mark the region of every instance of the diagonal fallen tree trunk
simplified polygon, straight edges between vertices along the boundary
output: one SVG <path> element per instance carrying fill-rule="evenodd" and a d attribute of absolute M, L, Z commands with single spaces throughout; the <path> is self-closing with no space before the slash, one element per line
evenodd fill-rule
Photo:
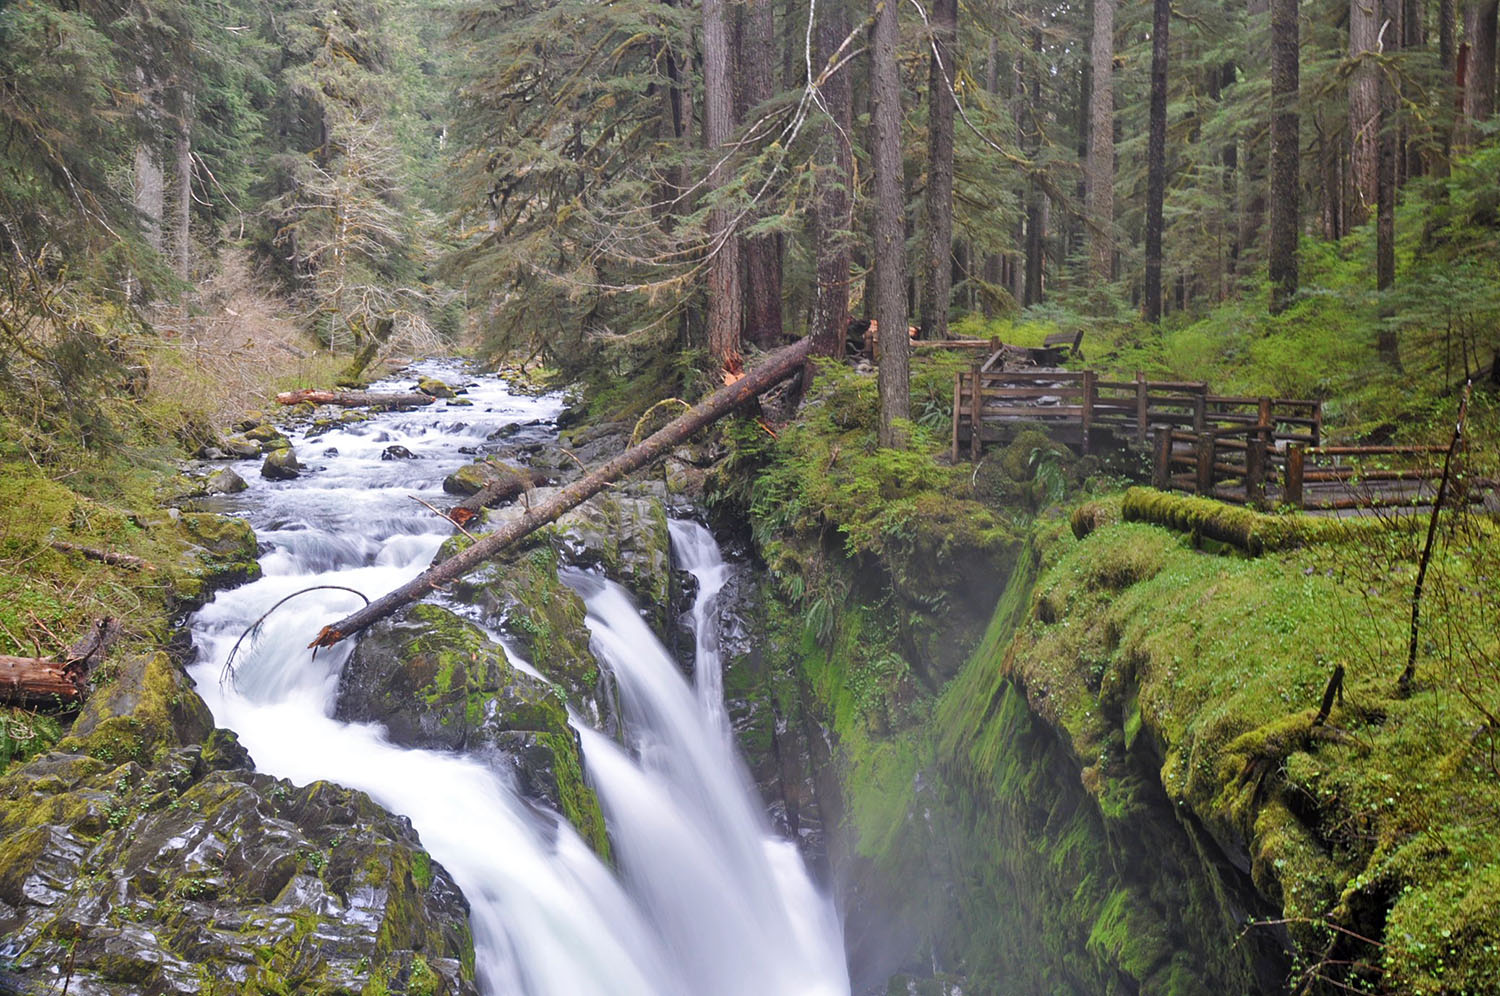
<path fill-rule="evenodd" d="M 464 575 L 526 535 L 551 522 L 627 474 L 662 456 L 700 429 L 726 415 L 799 370 L 810 351 L 812 340 L 805 338 L 770 354 L 762 363 L 734 383 L 724 387 L 634 447 L 630 448 L 522 515 L 479 539 L 475 544 L 344 619 L 323 628 L 309 646 L 315 648 L 333 646 L 380 619 Z"/>
<path fill-rule="evenodd" d="M 343 407 L 408 408 L 430 405 L 437 399 L 433 396 L 418 392 L 408 393 L 376 393 L 356 391 L 336 391 L 311 389 L 277 393 L 276 400 L 283 405 L 292 405 L 308 402 L 318 405 L 330 404 Z"/>

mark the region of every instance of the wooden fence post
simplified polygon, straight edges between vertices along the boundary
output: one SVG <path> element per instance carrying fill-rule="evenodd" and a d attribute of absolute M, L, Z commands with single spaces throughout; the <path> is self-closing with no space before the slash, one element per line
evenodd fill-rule
<path fill-rule="evenodd" d="M 1266 475 L 1268 427 L 1258 426 L 1247 435 L 1245 491 L 1247 504 L 1259 507 L 1264 505 L 1266 492 Z"/>
<path fill-rule="evenodd" d="M 979 458 L 981 449 L 982 408 L 982 381 L 980 365 L 975 364 L 971 372 L 972 381 L 970 455 L 971 462 L 977 462 Z"/>
<path fill-rule="evenodd" d="M 1159 425 L 1154 428 L 1154 458 L 1152 482 L 1153 487 L 1165 492 L 1171 488 L 1171 460 L 1173 445 L 1172 434 L 1173 430 L 1170 425 Z"/>
<path fill-rule="evenodd" d="M 1317 401 L 1313 412 L 1312 441 L 1313 447 L 1322 446 L 1321 434 L 1322 430 L 1322 408 L 1321 401 Z"/>
<path fill-rule="evenodd" d="M 1200 386 L 1194 397 L 1193 424 L 1193 431 L 1199 433 L 1203 432 L 1206 426 L 1206 404 L 1207 388 L 1205 384 Z"/>
<path fill-rule="evenodd" d="M 1142 371 L 1136 371 L 1136 418 L 1137 424 L 1136 439 L 1138 445 L 1144 445 L 1146 437 L 1148 416 L 1148 407 L 1147 390 L 1145 376 Z"/>
<path fill-rule="evenodd" d="M 951 433 L 951 462 L 956 464 L 958 459 L 960 424 L 962 413 L 961 399 L 962 395 L 962 371 L 956 371 L 954 380 Z"/>
<path fill-rule="evenodd" d="M 1299 508 L 1303 508 L 1303 478 L 1305 454 L 1304 446 L 1298 442 L 1288 445 L 1286 477 L 1283 498 L 1284 502 Z"/>
<path fill-rule="evenodd" d="M 1093 422 L 1097 375 L 1095 371 L 1091 369 L 1083 370 L 1082 385 L 1082 427 L 1081 450 L 1083 455 L 1088 455 L 1090 450 L 1090 433 Z"/>
<path fill-rule="evenodd" d="M 1198 435 L 1196 443 L 1196 494 L 1212 497 L 1214 493 L 1214 477 L 1215 437 L 1213 433 L 1203 432 Z"/>

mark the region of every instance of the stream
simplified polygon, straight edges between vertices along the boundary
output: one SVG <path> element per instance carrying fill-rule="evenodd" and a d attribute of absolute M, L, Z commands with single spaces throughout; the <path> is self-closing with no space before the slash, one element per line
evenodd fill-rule
<path fill-rule="evenodd" d="M 308 636 L 362 604 L 353 594 L 327 590 L 292 600 L 273 613 L 249 652 L 239 652 L 234 682 L 220 683 L 224 663 L 240 634 L 281 598 L 311 585 L 342 585 L 376 597 L 424 570 L 453 528 L 419 503 L 447 504 L 441 482 L 502 426 L 523 426 L 510 440 L 550 439 L 560 399 L 512 394 L 502 381 L 438 362 L 414 368 L 453 383 L 472 382 L 463 407 L 444 403 L 340 425 L 312 439 L 302 430 L 288 434 L 308 472 L 291 481 L 271 482 L 245 470 L 250 489 L 230 501 L 230 509 L 248 517 L 262 544 L 262 579 L 220 594 L 190 621 L 198 658 L 191 672 L 218 725 L 234 729 L 260 770 L 302 784 L 323 778 L 368 793 L 383 807 L 410 819 L 427 850 L 447 869 L 470 903 L 479 990 L 485 994 L 696 996 L 848 994 L 849 984 L 837 914 L 810 877 L 793 843 L 774 835 L 733 742 L 723 704 L 716 598 L 729 572 L 710 533 L 695 522 L 671 522 L 674 564 L 699 580 L 690 620 L 696 640 L 694 679 L 690 685 L 621 587 L 597 575 L 566 569 L 562 578 L 584 598 L 595 654 L 620 688 L 622 737 L 617 743 L 574 717 L 591 782 L 600 797 L 619 868 L 606 866 L 565 821 L 519 796 L 507 775 L 473 757 L 393 746 L 381 726 L 333 719 L 339 675 L 353 641 L 310 657 Z M 421 459 L 381 459 L 397 445 Z"/>

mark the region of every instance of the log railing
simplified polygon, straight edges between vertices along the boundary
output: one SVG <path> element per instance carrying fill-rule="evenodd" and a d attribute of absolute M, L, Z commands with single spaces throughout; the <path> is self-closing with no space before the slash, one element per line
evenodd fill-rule
<path fill-rule="evenodd" d="M 1315 445 L 1321 441 L 1321 403 L 1291 399 L 1223 397 L 1209 394 L 1208 385 L 1202 382 L 1150 381 L 1138 372 L 1134 380 L 1105 380 L 1096 371 L 1009 371 L 989 369 L 994 358 L 955 375 L 951 450 L 955 461 L 966 437 L 971 458 L 976 460 L 987 432 L 999 437 L 998 423 L 1021 421 L 1039 422 L 1065 441 L 1077 444 L 1085 454 L 1096 444 L 1096 429 L 1105 428 L 1117 436 L 1122 430 L 1143 446 L 1154 427 L 1199 433 L 1222 428 L 1253 430 L 1273 443 Z"/>

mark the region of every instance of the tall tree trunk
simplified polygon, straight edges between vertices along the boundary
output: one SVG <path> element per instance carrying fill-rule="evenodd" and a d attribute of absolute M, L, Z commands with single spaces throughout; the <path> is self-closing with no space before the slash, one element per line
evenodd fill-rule
<path fill-rule="evenodd" d="M 985 285 L 982 301 L 984 318 L 993 318 L 996 312 L 996 289 L 1005 282 L 1005 269 L 1002 255 L 997 252 L 988 254 L 984 260 L 982 278 Z M 1000 59 L 998 38 L 992 36 L 989 40 L 986 71 L 986 88 L 989 93 L 997 96 L 1000 92 Z"/>
<path fill-rule="evenodd" d="M 1231 255 L 1234 274 L 1252 272 L 1260 257 L 1262 233 L 1266 218 L 1269 181 L 1268 155 L 1269 143 L 1267 131 L 1258 120 L 1246 121 L 1240 132 L 1240 142 L 1243 148 L 1237 186 L 1240 209 L 1239 225 Z M 1265 41 L 1269 31 L 1261 29 L 1262 19 L 1268 19 L 1270 0 L 1248 0 L 1247 19 L 1251 27 L 1246 62 L 1247 66 L 1259 66 L 1267 56 Z"/>
<path fill-rule="evenodd" d="M 193 171 L 191 141 L 191 125 L 194 112 L 192 94 L 184 88 L 180 99 L 179 114 L 175 138 L 175 190 L 171 245 L 174 268 L 177 276 L 185 281 L 189 278 L 192 258 L 191 232 L 192 194 L 191 190 Z"/>
<path fill-rule="evenodd" d="M 1170 13 L 1170 0 L 1153 0 L 1152 54 L 1150 87 L 1147 202 L 1145 228 L 1145 256 L 1144 316 L 1147 322 L 1159 323 L 1162 315 L 1162 256 L 1163 210 L 1166 175 L 1168 40 Z"/>
<path fill-rule="evenodd" d="M 1297 250 L 1300 216 L 1299 39 L 1298 0 L 1271 0 L 1271 98 L 1270 229 L 1269 276 L 1271 284 L 1270 310 L 1274 315 L 1285 309 L 1298 288 L 1298 267 Z"/>
<path fill-rule="evenodd" d="M 1455 84 L 1456 59 L 1455 0 L 1440 0 L 1438 10 L 1439 61 L 1440 75 L 1437 90 L 1442 111 L 1437 117 L 1440 134 L 1441 153 L 1436 164 L 1435 173 L 1440 176 L 1447 176 L 1450 164 L 1455 120 L 1447 117 L 1449 108 L 1461 114 L 1462 102 L 1462 93 Z"/>
<path fill-rule="evenodd" d="M 1500 10 L 1500 0 L 1471 0 L 1464 6 L 1464 31 L 1469 53 L 1463 96 L 1463 108 L 1467 134 L 1473 135 L 1473 125 L 1488 119 L 1495 112 L 1497 10 Z"/>
<path fill-rule="evenodd" d="M 1384 296 L 1395 283 L 1394 222 L 1395 197 L 1397 182 L 1397 139 L 1393 128 L 1380 127 L 1377 144 L 1378 158 L 1377 193 L 1376 253 L 1377 289 L 1383 294 L 1379 312 L 1382 319 L 1377 335 L 1377 349 L 1383 360 L 1393 369 L 1400 370 L 1401 364 L 1395 330 L 1388 320 L 1395 312 Z M 1397 97 L 1393 85 L 1386 75 L 1382 73 L 1379 83 L 1380 118 L 1383 123 L 1389 121 L 1394 114 Z M 1381 21 L 1392 20 L 1397 12 L 1399 0 L 1382 0 Z"/>
<path fill-rule="evenodd" d="M 932 7 L 932 50 L 929 71 L 929 161 L 925 200 L 927 224 L 927 241 L 924 265 L 924 291 L 922 296 L 921 333 L 924 338 L 947 338 L 952 275 L 954 152 L 954 96 L 952 90 L 955 79 L 954 53 L 958 7 L 957 0 L 934 0 Z"/>
<path fill-rule="evenodd" d="M 1029 306 L 1041 303 L 1043 298 L 1045 236 L 1044 202 L 1045 194 L 1035 179 L 1029 181 L 1026 204 L 1025 234 L 1024 305 Z M 1037 161 L 1041 147 L 1042 79 L 1041 55 L 1043 43 L 1041 31 L 1038 27 L 1032 31 L 1031 44 L 1033 59 L 1030 68 L 1030 98 L 1026 97 L 1024 85 L 1017 89 L 1024 108 L 1025 132 L 1025 146 L 1033 162 Z"/>
<path fill-rule="evenodd" d="M 1116 0 L 1095 0 L 1091 47 L 1092 85 L 1089 100 L 1089 140 L 1086 167 L 1087 199 L 1086 208 L 1090 222 L 1090 272 L 1093 280 L 1106 283 L 1112 279 L 1114 250 L 1113 229 L 1114 208 L 1113 193 L 1114 169 L 1114 103 L 1112 68 L 1114 52 L 1113 28 Z"/>
<path fill-rule="evenodd" d="M 1373 59 L 1379 43 L 1380 21 L 1380 0 L 1350 0 L 1349 57 L 1356 62 L 1349 84 L 1349 115 L 1351 138 L 1351 171 L 1353 186 L 1350 206 L 1352 223 L 1358 225 L 1366 221 L 1378 198 L 1379 149 L 1378 138 L 1381 129 L 1379 72 Z"/>
<path fill-rule="evenodd" d="M 841 356 L 849 317 L 850 240 L 853 157 L 849 130 L 852 122 L 850 72 L 847 67 L 824 81 L 819 89 L 829 116 L 824 122 L 817 157 L 814 211 L 816 268 L 816 283 L 811 330 L 814 353 L 826 356 Z M 848 31 L 847 7 L 837 0 L 820 5 L 816 34 L 816 66 L 827 67 Z"/>
<path fill-rule="evenodd" d="M 156 87 L 148 83 L 145 71 L 137 67 L 136 75 L 143 114 L 142 133 L 136 143 L 134 154 L 133 185 L 133 204 L 147 242 L 154 249 L 161 251 L 163 247 L 163 225 L 165 217 L 166 176 L 158 140 L 159 113 L 156 104 Z"/>
<path fill-rule="evenodd" d="M 782 266 L 780 240 L 776 235 L 762 235 L 743 239 L 745 263 L 745 327 L 748 338 L 766 349 L 779 342 L 783 327 L 782 294 Z M 772 97 L 776 89 L 776 59 L 775 28 L 772 0 L 748 0 L 744 12 L 742 44 L 739 48 L 741 88 L 746 113 Z"/>
<path fill-rule="evenodd" d="M 733 230 L 734 214 L 730 207 L 721 204 L 710 210 L 709 229 L 711 258 L 708 267 L 708 345 L 712 357 L 723 370 L 738 373 L 742 365 L 739 347 L 743 320 L 740 289 L 739 242 Z M 709 172 L 707 187 L 713 197 L 725 186 L 729 178 L 729 168 L 719 160 L 728 154 L 727 144 L 733 131 L 733 73 L 726 0 L 703 0 L 703 37 L 706 144 L 714 163 Z"/>
<path fill-rule="evenodd" d="M 873 157 L 876 193 L 875 254 L 876 314 L 880 344 L 879 375 L 880 414 L 879 441 L 881 446 L 904 447 L 905 435 L 894 422 L 909 417 L 908 320 L 906 295 L 907 269 L 904 240 L 905 235 L 901 139 L 900 81 L 896 57 L 898 38 L 897 0 L 874 0 L 875 25 L 871 65 L 871 93 L 873 104 Z"/>

